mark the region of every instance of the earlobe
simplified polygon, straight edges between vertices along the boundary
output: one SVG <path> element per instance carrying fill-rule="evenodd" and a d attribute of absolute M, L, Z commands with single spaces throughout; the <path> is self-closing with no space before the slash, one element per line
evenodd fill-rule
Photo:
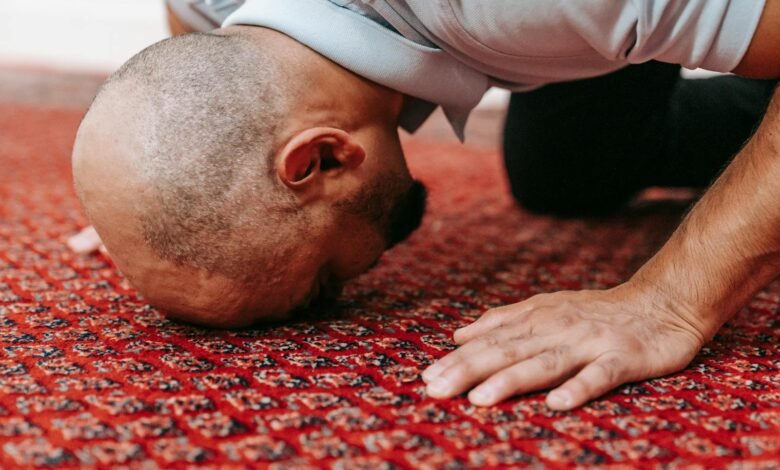
<path fill-rule="evenodd" d="M 341 129 L 319 127 L 305 130 L 294 136 L 283 148 L 277 156 L 276 163 L 277 174 L 284 184 L 292 188 L 301 188 L 319 179 L 322 174 L 337 170 L 358 168 L 364 161 L 367 156 L 362 146 L 353 139 L 351 135 Z"/>

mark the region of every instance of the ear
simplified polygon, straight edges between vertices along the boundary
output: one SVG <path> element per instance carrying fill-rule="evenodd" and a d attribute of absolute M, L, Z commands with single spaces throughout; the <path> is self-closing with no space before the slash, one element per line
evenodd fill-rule
<path fill-rule="evenodd" d="M 317 180 L 324 175 L 334 174 L 359 167 L 365 159 L 366 153 L 362 146 L 355 141 L 350 134 L 340 129 L 320 127 L 305 130 L 293 136 L 277 156 L 276 165 L 277 173 L 284 184 L 292 188 L 301 189 Z"/>

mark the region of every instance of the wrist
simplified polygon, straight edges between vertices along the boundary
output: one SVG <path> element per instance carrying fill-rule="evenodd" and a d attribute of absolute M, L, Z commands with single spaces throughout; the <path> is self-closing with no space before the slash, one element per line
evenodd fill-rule
<path fill-rule="evenodd" d="M 654 272 L 646 266 L 641 269 L 628 281 L 616 289 L 624 295 L 633 297 L 635 303 L 643 305 L 647 315 L 654 316 L 663 316 L 681 329 L 687 331 L 697 339 L 701 346 L 713 338 L 727 318 L 718 314 L 717 310 L 711 303 L 701 296 L 700 290 L 695 286 L 688 286 L 685 282 L 670 276 Z"/>
<path fill-rule="evenodd" d="M 634 274 L 628 284 L 635 290 L 639 291 L 661 303 L 661 307 L 675 312 L 692 325 L 708 340 L 716 334 L 719 328 L 753 297 L 758 290 L 777 276 L 780 265 L 772 252 L 758 255 L 750 250 L 751 243 L 725 229 L 728 235 L 724 237 L 722 233 L 704 236 L 700 233 L 702 223 L 690 216 L 680 227 L 661 250 Z"/>

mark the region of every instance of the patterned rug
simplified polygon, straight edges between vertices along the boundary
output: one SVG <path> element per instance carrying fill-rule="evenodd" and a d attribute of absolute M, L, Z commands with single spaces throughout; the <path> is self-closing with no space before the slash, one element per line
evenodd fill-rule
<path fill-rule="evenodd" d="M 431 209 L 419 233 L 386 255 L 377 269 L 349 284 L 338 308 L 317 314 L 317 320 L 241 331 L 210 331 L 168 321 L 142 301 L 103 255 L 77 256 L 65 250 L 64 241 L 85 224 L 70 185 L 69 151 L 81 112 L 34 107 L 0 106 L 0 468 L 39 466 L 158 468 L 241 468 L 266 465 L 276 468 L 392 468 L 545 467 L 780 468 L 780 288 L 776 285 L 764 291 L 705 348 L 687 370 L 669 377 L 629 385 L 572 413 L 549 412 L 541 394 L 519 397 L 492 408 L 474 408 L 463 398 L 440 402 L 426 397 L 419 374 L 428 363 L 452 349 L 451 331 L 473 320 L 488 308 L 553 290 L 609 287 L 625 279 L 662 243 L 683 213 L 679 204 L 644 203 L 613 219 L 561 221 L 527 215 L 513 206 L 504 182 L 498 152 L 417 140 L 406 141 L 413 172 L 431 187 Z"/>

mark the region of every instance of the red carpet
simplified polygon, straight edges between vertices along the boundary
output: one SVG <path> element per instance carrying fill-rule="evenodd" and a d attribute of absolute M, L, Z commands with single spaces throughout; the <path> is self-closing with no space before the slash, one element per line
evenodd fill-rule
<path fill-rule="evenodd" d="M 169 322 L 143 303 L 103 256 L 74 256 L 63 247 L 66 237 L 85 225 L 70 185 L 69 152 L 80 113 L 70 111 L 0 106 L 0 467 L 65 466 L 210 468 L 276 464 L 276 468 L 454 468 L 504 466 L 709 468 L 780 468 L 780 290 L 776 285 L 761 293 L 681 374 L 627 386 L 573 413 L 551 413 L 540 395 L 520 397 L 493 408 L 475 409 L 464 399 L 437 401 L 426 398 L 418 372 L 453 347 L 449 340 L 452 330 L 471 321 L 487 308 L 551 290 L 608 287 L 626 278 L 666 237 L 681 214 L 680 208 L 642 207 L 610 220 L 583 222 L 532 217 L 514 208 L 505 189 L 497 153 L 437 143 L 409 142 L 413 171 L 432 188 L 431 211 L 419 233 L 387 255 L 377 269 L 347 286 L 341 315 L 324 315 L 320 321 L 247 331 L 215 332 Z"/>

